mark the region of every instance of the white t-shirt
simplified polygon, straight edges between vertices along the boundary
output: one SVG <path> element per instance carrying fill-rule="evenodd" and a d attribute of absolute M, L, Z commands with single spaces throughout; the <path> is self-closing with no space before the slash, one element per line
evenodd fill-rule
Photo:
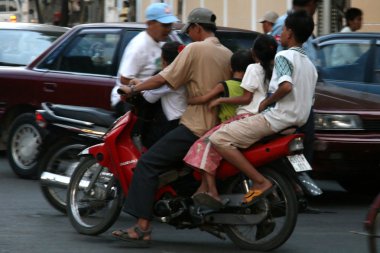
<path fill-rule="evenodd" d="M 259 106 L 262 100 L 265 99 L 267 92 L 266 86 L 264 82 L 265 76 L 265 72 L 263 68 L 258 62 L 254 64 L 250 64 L 247 68 L 243 78 L 240 86 L 244 89 L 252 93 L 253 93 L 252 101 L 247 105 L 242 105 L 237 108 L 237 114 L 241 114 L 248 113 L 257 114 Z"/>
<path fill-rule="evenodd" d="M 305 124 L 308 118 L 312 105 L 318 75 L 314 65 L 306 55 L 296 50 L 289 49 L 280 52 L 276 54 L 276 59 L 279 55 L 285 57 L 293 66 L 292 76 L 285 75 L 281 77 L 277 77 L 276 64 L 269 87 L 269 91 L 274 92 L 282 82 L 287 81 L 292 84 L 292 88 L 291 92 L 275 103 L 275 106 L 264 111 L 263 114 L 266 119 L 270 124 L 273 131 L 278 132 L 292 126 L 297 126 L 299 127 Z"/>
<path fill-rule="evenodd" d="M 117 78 L 116 84 L 112 91 L 111 96 L 111 102 L 112 106 L 116 105 L 120 101 L 120 96 L 117 92 L 117 89 L 121 86 L 120 79 L 121 75 L 127 78 L 131 79 L 136 78 L 142 80 L 144 80 L 152 76 L 156 72 L 161 69 L 161 47 L 163 43 L 157 42 L 144 30 L 134 37 L 127 46 L 124 52 L 123 56 L 121 60 Z"/>
<path fill-rule="evenodd" d="M 143 97 L 150 103 L 154 103 L 161 98 L 161 103 L 163 111 L 166 117 L 169 121 L 179 119 L 184 112 L 187 106 L 187 96 L 185 86 L 182 86 L 176 90 L 170 88 L 166 85 L 159 88 L 151 90 L 147 90 L 143 92 Z"/>
<path fill-rule="evenodd" d="M 345 26 L 347 27 L 342 28 L 340 32 L 344 32 L 342 33 L 347 32 L 353 32 L 349 26 Z"/>

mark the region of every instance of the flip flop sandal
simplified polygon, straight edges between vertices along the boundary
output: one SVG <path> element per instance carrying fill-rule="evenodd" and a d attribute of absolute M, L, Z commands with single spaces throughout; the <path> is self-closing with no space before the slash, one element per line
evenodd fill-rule
<path fill-rule="evenodd" d="M 150 247 L 151 241 L 152 240 L 144 240 L 143 238 L 146 236 L 151 235 L 152 230 L 150 229 L 146 231 L 144 231 L 139 227 L 134 225 L 133 229 L 139 237 L 135 238 L 131 238 L 127 230 L 117 230 L 112 232 L 112 236 L 116 238 L 127 242 L 131 244 L 130 246 L 132 247 L 141 248 L 146 248 Z"/>
<path fill-rule="evenodd" d="M 192 199 L 193 199 L 195 205 L 198 206 L 203 206 L 209 208 L 213 210 L 218 210 L 222 208 L 227 204 L 229 200 L 228 199 L 221 201 L 218 200 L 206 193 L 198 193 L 194 195 L 193 195 Z"/>
<path fill-rule="evenodd" d="M 243 203 L 242 204 L 246 206 L 250 206 L 255 203 L 269 195 L 271 193 L 272 193 L 275 188 L 275 186 L 273 186 L 264 191 L 250 189 L 248 193 L 244 195 Z"/>

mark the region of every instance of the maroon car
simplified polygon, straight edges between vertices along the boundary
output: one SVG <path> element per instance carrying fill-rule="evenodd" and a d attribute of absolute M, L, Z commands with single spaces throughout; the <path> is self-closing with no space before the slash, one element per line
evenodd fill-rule
<path fill-rule="evenodd" d="M 38 153 L 38 148 L 45 133 L 35 124 L 34 112 L 42 102 L 98 107 L 110 110 L 110 92 L 115 83 L 119 64 L 124 48 L 133 37 L 145 28 L 144 24 L 129 23 L 109 24 L 88 24 L 76 26 L 58 40 L 48 49 L 27 66 L 18 68 L 0 68 L 0 130 L 2 142 L 7 144 L 7 152 L 9 161 L 12 168 L 17 175 L 28 178 L 36 176 L 37 170 L 36 158 Z M 219 27 L 217 34 L 222 43 L 234 51 L 240 48 L 250 48 L 258 33 L 252 31 Z M 180 25 L 174 28 L 170 39 L 185 43 L 189 43 L 189 38 L 179 32 Z"/>
<path fill-rule="evenodd" d="M 333 179 L 338 181 L 346 190 L 354 192 L 369 192 L 376 193 L 380 191 L 380 74 L 380 33 L 338 33 L 317 38 L 315 42 L 319 48 L 319 72 L 322 82 L 317 85 L 315 101 L 315 117 L 316 137 L 313 167 L 313 173 L 315 177 Z"/>

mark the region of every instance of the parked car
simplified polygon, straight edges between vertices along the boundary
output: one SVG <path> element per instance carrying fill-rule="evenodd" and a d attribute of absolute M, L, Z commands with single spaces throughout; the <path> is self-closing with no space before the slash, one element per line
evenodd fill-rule
<path fill-rule="evenodd" d="M 0 66 L 24 66 L 28 64 L 32 61 L 52 44 L 56 39 L 70 29 L 68 28 L 49 25 L 26 23 L 20 23 L 0 22 Z"/>
<path fill-rule="evenodd" d="M 316 87 L 315 106 L 316 140 L 313 166 L 314 170 L 313 174 L 317 177 L 334 179 L 339 181 L 344 188 L 350 191 L 361 192 L 380 192 L 380 186 L 380 60 L 380 33 L 340 33 L 320 37 L 315 40 L 319 56 L 318 69 L 321 81 Z"/>
<path fill-rule="evenodd" d="M 48 49 L 27 66 L 23 68 L 0 68 L 0 86 L 2 91 L 0 95 L 0 130 L 3 143 L 7 144 L 7 152 L 10 165 L 16 174 L 26 178 L 35 177 L 38 171 L 36 160 L 38 149 L 44 133 L 35 123 L 34 112 L 42 102 L 96 107 L 110 109 L 110 93 L 115 84 L 119 64 L 124 48 L 133 37 L 145 28 L 144 24 L 129 23 L 109 24 L 88 24 L 76 26 L 58 40 Z M 250 48 L 258 33 L 246 30 L 219 27 L 217 34 L 222 43 L 234 51 L 240 48 Z M 170 39 L 186 43 L 190 41 L 187 36 L 178 32 L 181 26 L 179 23 L 174 29 Z M 102 50 L 94 50 L 100 46 Z"/>

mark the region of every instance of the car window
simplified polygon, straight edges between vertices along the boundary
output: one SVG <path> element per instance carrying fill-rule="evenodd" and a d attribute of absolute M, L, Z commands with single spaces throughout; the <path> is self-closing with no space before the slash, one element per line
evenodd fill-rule
<path fill-rule="evenodd" d="M 113 31 L 109 33 L 91 32 L 80 34 L 63 49 L 60 54 L 55 53 L 47 59 L 38 67 L 40 68 L 59 71 L 63 71 L 79 73 L 84 73 L 106 75 L 114 75 L 114 70 L 115 62 L 117 59 L 116 54 L 121 35 Z"/>
<path fill-rule="evenodd" d="M 320 74 L 322 78 L 331 79 L 364 82 L 365 78 L 365 72 L 366 64 L 368 60 L 370 48 L 370 44 L 350 43 L 331 43 L 320 48 L 319 53 L 319 66 Z"/>
<path fill-rule="evenodd" d="M 31 31 L 23 30 L 10 30 L 4 29 L 0 31 L 0 65 L 7 66 L 21 66 L 26 65 L 36 58 L 36 57 L 51 45 L 62 33 L 46 32 Z"/>

